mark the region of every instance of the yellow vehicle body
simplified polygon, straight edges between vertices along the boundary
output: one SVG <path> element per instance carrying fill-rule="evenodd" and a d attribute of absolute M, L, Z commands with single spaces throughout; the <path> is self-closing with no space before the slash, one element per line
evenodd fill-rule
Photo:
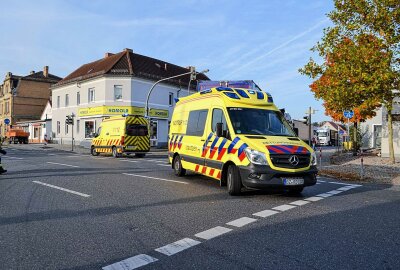
<path fill-rule="evenodd" d="M 101 124 L 91 144 L 91 151 L 92 155 L 97 155 L 100 153 L 111 153 L 115 158 L 125 153 L 129 154 L 133 153 L 139 156 L 144 156 L 146 152 L 149 152 L 150 148 L 150 139 L 148 131 L 149 123 L 144 116 L 130 115 L 128 116 L 118 116 L 105 119 Z"/>
<path fill-rule="evenodd" d="M 285 136 L 276 136 L 252 129 L 258 122 L 264 122 L 264 114 L 275 119 L 283 119 L 282 112 L 272 103 L 272 97 L 266 93 L 258 90 L 223 87 L 218 87 L 205 90 L 187 97 L 182 98 L 178 101 L 174 110 L 171 122 L 168 147 L 169 153 L 169 160 L 177 175 L 183 175 L 188 170 L 219 180 L 222 185 L 228 185 L 228 191 L 233 195 L 240 193 L 240 187 L 260 189 L 275 187 L 302 192 L 302 187 L 316 184 L 317 171 L 315 154 L 311 147 L 299 139 L 285 120 L 281 120 L 281 128 L 285 130 Z M 226 126 L 222 133 L 218 134 L 216 122 L 220 118 L 224 123 L 220 126 Z M 232 191 L 231 175 L 236 176 L 236 187 Z M 257 155 L 265 159 L 261 165 L 257 165 Z M 248 114 L 257 115 L 252 119 L 243 118 Z"/>

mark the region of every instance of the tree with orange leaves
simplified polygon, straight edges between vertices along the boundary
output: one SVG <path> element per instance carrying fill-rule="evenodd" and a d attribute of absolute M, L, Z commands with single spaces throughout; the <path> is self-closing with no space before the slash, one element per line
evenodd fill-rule
<path fill-rule="evenodd" d="M 343 111 L 351 109 L 355 111 L 355 117 L 351 120 L 356 123 L 361 120 L 367 119 L 375 115 L 374 110 L 383 105 L 385 106 L 388 112 L 389 152 L 391 163 L 395 162 L 394 156 L 392 118 L 391 112 L 395 95 L 399 89 L 400 77 L 399 59 L 400 55 L 400 2 L 396 0 L 362 0 L 352 1 L 334 0 L 335 8 L 328 16 L 333 22 L 335 26 L 324 29 L 324 35 L 322 39 L 312 50 L 318 53 L 325 61 L 320 65 L 312 59 L 299 71 L 315 80 L 310 87 L 316 98 L 323 100 L 326 113 L 336 120 L 343 121 Z"/>

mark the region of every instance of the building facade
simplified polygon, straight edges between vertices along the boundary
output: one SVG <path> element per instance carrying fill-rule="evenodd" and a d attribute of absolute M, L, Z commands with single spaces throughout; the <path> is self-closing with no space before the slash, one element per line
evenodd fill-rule
<path fill-rule="evenodd" d="M 2 85 L 0 87 L 0 135 L 4 136 L 9 126 L 24 121 L 39 120 L 44 109 L 50 97 L 50 86 L 60 81 L 62 79 L 54 75 L 50 74 L 48 66 L 45 66 L 43 71 L 37 72 L 31 71 L 29 75 L 25 76 L 21 76 L 15 75 L 10 72 L 7 73 Z M 9 124 L 4 123 L 9 121 Z"/>
<path fill-rule="evenodd" d="M 144 115 L 147 93 L 155 81 L 165 78 L 189 72 L 188 68 L 181 67 L 156 59 L 133 53 L 129 48 L 117 54 L 106 53 L 104 57 L 94 62 L 83 65 L 52 87 L 52 140 L 61 144 L 71 144 L 73 131 L 74 143 L 85 146 L 89 146 L 96 131 L 105 117 L 127 114 L 133 114 Z M 163 147 L 167 145 L 169 124 L 176 98 L 184 96 L 195 91 L 195 81 L 188 87 L 191 76 L 187 75 L 175 80 L 169 80 L 155 87 L 149 101 L 149 114 L 151 121 L 150 133 L 152 146 Z M 66 116 L 74 114 L 74 126 L 65 124 Z M 204 74 L 198 74 L 198 80 L 209 80 Z"/>

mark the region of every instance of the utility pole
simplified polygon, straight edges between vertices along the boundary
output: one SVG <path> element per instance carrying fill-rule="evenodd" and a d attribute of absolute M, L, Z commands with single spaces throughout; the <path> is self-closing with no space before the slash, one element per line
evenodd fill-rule
<path fill-rule="evenodd" d="M 308 124 L 308 130 L 309 128 L 308 133 L 309 133 L 308 136 L 309 145 L 311 146 L 312 145 L 311 141 L 312 137 L 312 119 L 311 115 L 314 114 L 318 110 L 312 109 L 311 105 L 306 113 L 307 115 L 308 116 L 304 117 L 307 121 L 306 124 Z"/>

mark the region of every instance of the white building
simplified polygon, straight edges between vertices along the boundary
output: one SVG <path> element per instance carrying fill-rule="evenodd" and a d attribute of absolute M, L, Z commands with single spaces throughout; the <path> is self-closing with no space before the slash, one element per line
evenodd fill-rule
<path fill-rule="evenodd" d="M 361 123 L 361 132 L 364 134 L 363 139 L 363 147 L 368 148 L 377 148 L 381 150 L 382 157 L 389 157 L 389 142 L 388 138 L 389 136 L 387 118 L 387 111 L 385 107 L 382 107 L 376 111 L 376 116 Z M 392 115 L 393 123 L 393 142 L 394 152 L 396 159 L 400 159 L 400 98 L 395 98 L 393 105 Z"/>
<path fill-rule="evenodd" d="M 153 83 L 161 79 L 189 72 L 189 69 L 178 66 L 160 60 L 133 53 L 131 49 L 126 49 L 116 54 L 106 53 L 104 58 L 83 65 L 52 87 L 52 137 L 54 142 L 70 144 L 72 139 L 72 127 L 76 144 L 88 146 L 94 134 L 105 116 L 121 115 L 125 113 L 143 115 L 147 94 Z M 149 103 L 151 122 L 150 134 L 154 145 L 164 148 L 167 144 L 169 123 L 176 98 L 187 95 L 190 76 L 186 75 L 182 77 L 157 85 L 152 94 Z M 75 114 L 74 126 L 69 126 L 65 124 L 66 115 Z M 209 80 L 204 74 L 197 74 L 197 80 Z M 196 82 L 191 82 L 191 94 L 195 91 Z"/>

